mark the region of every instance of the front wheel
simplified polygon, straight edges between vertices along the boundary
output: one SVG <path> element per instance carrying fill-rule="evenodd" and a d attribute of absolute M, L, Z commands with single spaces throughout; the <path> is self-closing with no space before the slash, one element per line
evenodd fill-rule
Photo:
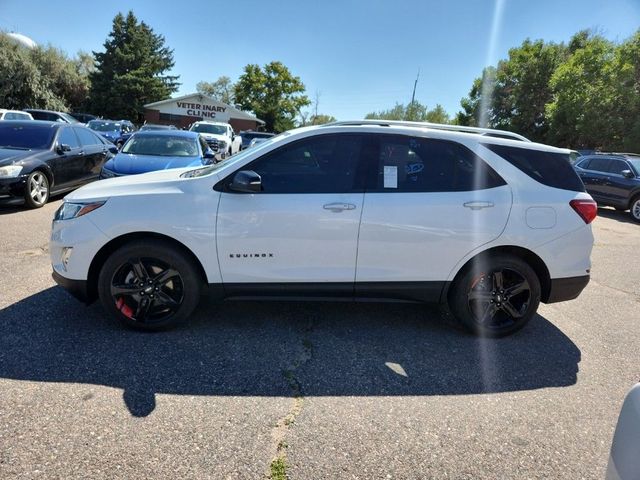
<path fill-rule="evenodd" d="M 534 270 L 520 258 L 511 255 L 499 254 L 473 260 L 455 281 L 450 296 L 450 307 L 455 317 L 470 331 L 480 336 L 491 337 L 502 337 L 513 333 L 524 327 L 536 312 L 540 302 L 541 291 L 540 282 Z"/>
<path fill-rule="evenodd" d="M 50 193 L 50 187 L 48 178 L 43 172 L 36 170 L 27 177 L 25 188 L 25 202 L 28 207 L 33 208 L 39 208 L 43 206 L 47 203 Z"/>
<path fill-rule="evenodd" d="M 104 308 L 126 326 L 141 330 L 152 331 L 162 330 L 173 327 L 186 320 L 196 307 L 200 298 L 201 282 L 197 269 L 189 257 L 171 244 L 160 241 L 149 240 L 133 242 L 122 247 L 109 256 L 99 273 L 98 286 L 99 298 Z"/>
<path fill-rule="evenodd" d="M 631 216 L 636 222 L 640 222 L 640 196 L 637 196 L 632 200 L 630 208 L 630 212 Z"/>

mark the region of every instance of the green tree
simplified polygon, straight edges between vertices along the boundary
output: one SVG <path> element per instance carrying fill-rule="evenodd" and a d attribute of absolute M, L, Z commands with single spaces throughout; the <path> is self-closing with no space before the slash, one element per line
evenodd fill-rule
<path fill-rule="evenodd" d="M 287 67 L 280 62 L 273 61 L 262 68 L 254 63 L 246 66 L 234 89 L 236 102 L 241 108 L 254 112 L 257 117 L 265 121 L 265 126 L 268 131 L 281 132 L 295 127 L 295 117 L 303 107 L 311 104 L 309 99 L 304 93 L 306 88 L 298 76 L 293 76 Z"/>
<path fill-rule="evenodd" d="M 65 53 L 51 46 L 30 49 L 19 45 L 5 35 L 0 33 L 0 96 L 4 108 L 20 109 L 25 108 L 41 108 L 64 111 L 78 107 L 83 104 L 86 99 L 89 83 L 87 76 L 78 71 L 76 67 L 77 59 L 69 59 Z"/>
<path fill-rule="evenodd" d="M 437 104 L 433 110 L 429 110 L 426 106 L 417 101 L 413 101 L 406 105 L 398 103 L 391 109 L 368 113 L 365 117 L 367 119 L 376 119 L 402 121 L 412 121 L 438 123 L 450 123 L 449 116 L 441 105 Z"/>
<path fill-rule="evenodd" d="M 565 62 L 560 65 L 551 77 L 550 86 L 553 91 L 553 99 L 546 107 L 546 112 L 550 125 L 550 138 L 555 144 L 577 148 L 618 148 L 622 143 L 622 124 L 624 120 L 620 115 L 620 106 L 616 99 L 616 75 L 615 70 L 616 49 L 613 43 L 599 35 L 589 34 L 586 38 L 584 32 L 580 32 L 570 43 L 577 46 Z"/>
<path fill-rule="evenodd" d="M 233 105 L 235 100 L 234 91 L 235 86 L 228 76 L 220 76 L 216 81 L 212 82 L 201 81 L 196 84 L 196 88 L 197 92 L 211 97 L 221 102 L 231 105 Z"/>
<path fill-rule="evenodd" d="M 310 118 L 309 124 L 312 125 L 322 125 L 328 123 L 335 122 L 336 118 L 332 116 L 323 114 L 319 114 L 317 115 L 312 115 Z"/>
<path fill-rule="evenodd" d="M 612 76 L 614 76 L 613 109 L 616 114 L 612 120 L 621 139 L 616 144 L 612 145 L 612 149 L 634 152 L 640 152 L 640 29 L 631 38 L 624 42 L 617 48 L 613 62 Z"/>
<path fill-rule="evenodd" d="M 135 121 L 142 119 L 145 104 L 168 98 L 178 88 L 177 77 L 166 74 L 174 65 L 173 51 L 165 46 L 165 40 L 163 36 L 155 33 L 145 22 L 139 22 L 130 10 L 125 18 L 120 12 L 115 16 L 111 32 L 104 44 L 104 52 L 92 52 L 96 60 L 96 70 L 90 76 L 91 81 L 90 102 L 94 113 L 113 118 L 125 118 Z"/>
<path fill-rule="evenodd" d="M 483 69 L 482 77 L 474 79 L 469 95 L 461 99 L 461 104 L 462 110 L 457 113 L 455 119 L 455 123 L 459 125 L 470 126 L 480 126 L 481 117 L 490 118 L 490 104 L 486 99 L 483 103 L 483 92 L 489 92 L 495 90 L 496 74 L 496 68 L 491 66 Z"/>

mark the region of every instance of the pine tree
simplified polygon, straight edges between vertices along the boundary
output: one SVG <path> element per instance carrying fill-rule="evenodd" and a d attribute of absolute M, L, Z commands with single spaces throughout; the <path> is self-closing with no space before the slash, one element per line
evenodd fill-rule
<path fill-rule="evenodd" d="M 139 22 L 131 10 L 125 17 L 120 12 L 114 17 L 112 30 L 104 44 L 105 52 L 93 52 L 96 62 L 96 70 L 90 74 L 91 81 L 90 102 L 92 112 L 108 118 L 142 121 L 145 104 L 169 98 L 171 94 L 178 89 L 177 76 L 164 74 L 174 66 L 173 51 L 166 46 L 164 37 L 153 32 L 152 28 L 143 22 Z"/>

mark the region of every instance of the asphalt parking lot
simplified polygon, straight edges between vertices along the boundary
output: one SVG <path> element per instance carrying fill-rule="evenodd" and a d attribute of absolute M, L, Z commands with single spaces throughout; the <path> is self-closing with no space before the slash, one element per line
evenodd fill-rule
<path fill-rule="evenodd" d="M 51 281 L 47 245 L 51 218 L 60 201 L 56 200 L 37 211 L 0 207 L 0 478 L 265 478 L 277 453 L 285 456 L 290 479 L 349 478 L 373 479 L 452 478 L 602 478 L 619 409 L 626 392 L 640 377 L 640 261 L 640 225 L 633 224 L 626 214 L 602 208 L 594 225 L 593 279 L 579 300 L 561 304 L 543 305 L 534 321 L 517 335 L 499 340 L 479 340 L 449 326 L 439 309 L 405 304 L 242 303 L 208 304 L 199 309 L 189 325 L 169 333 L 145 334 L 125 330 L 105 317 L 100 305 L 83 306 Z"/>

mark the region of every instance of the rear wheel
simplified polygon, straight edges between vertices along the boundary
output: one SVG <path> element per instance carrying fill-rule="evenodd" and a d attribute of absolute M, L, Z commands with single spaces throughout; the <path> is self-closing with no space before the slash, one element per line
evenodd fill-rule
<path fill-rule="evenodd" d="M 540 282 L 534 270 L 520 258 L 510 255 L 498 254 L 474 260 L 455 281 L 450 296 L 450 307 L 455 317 L 470 331 L 480 336 L 493 337 L 502 337 L 513 333 L 524 327 L 536 312 L 539 305 L 541 292 Z"/>
<path fill-rule="evenodd" d="M 190 258 L 172 245 L 162 241 L 138 241 L 122 247 L 113 253 L 105 262 L 99 275 L 98 284 L 99 297 L 103 307 L 125 325 L 139 330 L 154 331 L 170 328 L 186 320 L 196 307 L 200 298 L 201 282 L 197 269 Z"/>
<path fill-rule="evenodd" d="M 36 170 L 28 176 L 25 187 L 25 202 L 28 207 L 33 208 L 39 208 L 45 205 L 49 199 L 50 189 L 49 181 L 46 175 L 41 171 Z"/>
<path fill-rule="evenodd" d="M 637 196 L 631 201 L 630 210 L 631 217 L 637 222 L 640 222 L 640 196 Z"/>

